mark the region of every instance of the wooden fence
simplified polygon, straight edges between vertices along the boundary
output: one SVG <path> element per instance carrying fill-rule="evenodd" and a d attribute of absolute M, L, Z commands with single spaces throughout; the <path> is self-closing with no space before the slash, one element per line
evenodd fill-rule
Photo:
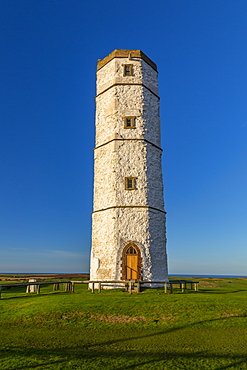
<path fill-rule="evenodd" d="M 100 293 L 104 287 L 109 288 L 109 285 L 112 285 L 112 288 L 125 288 L 130 294 L 135 293 L 139 293 L 142 287 L 163 286 L 164 290 L 164 294 L 168 292 L 173 293 L 173 286 L 177 284 L 183 293 L 187 289 L 192 289 L 198 292 L 198 281 L 182 280 L 156 281 L 125 280 L 110 280 L 104 281 L 88 280 L 82 281 L 79 280 L 75 281 L 55 281 L 16 283 L 8 283 L 0 285 L 0 299 L 2 290 L 7 289 L 14 287 L 24 286 L 29 287 L 35 287 L 36 293 L 39 294 L 41 286 L 48 285 L 53 285 L 53 290 L 56 291 L 60 289 L 60 285 L 64 284 L 66 292 L 74 292 L 75 284 L 88 284 L 93 294 L 96 288 Z"/>
<path fill-rule="evenodd" d="M 74 290 L 74 286 L 72 282 L 70 281 L 47 281 L 43 282 L 32 282 L 12 283 L 1 284 L 0 287 L 0 299 L 2 290 L 7 289 L 14 287 L 26 286 L 27 287 L 36 287 L 36 293 L 38 294 L 40 293 L 40 289 L 42 285 L 53 285 L 53 290 L 55 291 L 60 289 L 60 284 L 64 284 L 66 293 L 67 292 L 73 292 Z"/>
<path fill-rule="evenodd" d="M 130 280 L 109 280 L 105 281 L 89 280 L 85 281 L 72 281 L 72 284 L 83 283 L 90 284 L 91 291 L 94 292 L 97 288 L 99 293 L 105 287 L 112 285 L 112 289 L 113 288 L 125 287 L 131 295 L 132 292 L 140 293 L 142 286 L 150 287 L 153 285 L 164 286 L 164 293 L 170 292 L 171 294 L 173 291 L 173 286 L 177 284 L 183 293 L 187 289 L 192 289 L 198 292 L 198 287 L 199 281 L 181 280 L 157 281 Z"/>

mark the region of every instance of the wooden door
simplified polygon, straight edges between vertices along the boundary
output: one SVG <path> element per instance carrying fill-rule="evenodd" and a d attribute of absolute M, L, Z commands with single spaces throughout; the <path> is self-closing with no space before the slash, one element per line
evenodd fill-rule
<path fill-rule="evenodd" d="M 127 270 L 127 279 L 138 279 L 138 256 L 136 255 L 127 255 L 127 262 L 126 266 Z"/>
<path fill-rule="evenodd" d="M 139 278 L 138 263 L 138 253 L 135 247 L 134 246 L 130 246 L 126 252 L 126 278 L 129 279 L 137 279 Z"/>

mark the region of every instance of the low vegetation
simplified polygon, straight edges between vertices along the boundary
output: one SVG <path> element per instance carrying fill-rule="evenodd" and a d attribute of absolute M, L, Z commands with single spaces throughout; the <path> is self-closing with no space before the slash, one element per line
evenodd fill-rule
<path fill-rule="evenodd" d="M 40 295 L 25 293 L 25 286 L 3 290 L 0 302 L 0 345 L 1 349 L 0 368 L 9 370 L 28 369 L 52 369 L 56 370 L 77 369 L 162 369 L 166 370 L 221 369 L 247 369 L 247 279 L 200 279 L 199 292 L 188 290 L 184 293 L 177 289 L 171 294 L 164 294 L 162 289 L 148 289 L 138 294 L 129 294 L 121 290 L 114 290 L 91 293 L 85 284 L 75 285 L 75 293 L 67 293 L 62 290 L 53 292 L 51 285 L 42 286 Z"/>

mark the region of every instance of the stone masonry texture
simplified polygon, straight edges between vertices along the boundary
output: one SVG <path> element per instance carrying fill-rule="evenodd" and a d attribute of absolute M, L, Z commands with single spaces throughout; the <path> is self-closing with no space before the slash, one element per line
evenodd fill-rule
<path fill-rule="evenodd" d="M 98 63 L 96 103 L 96 135 L 94 155 L 94 201 L 92 227 L 92 241 L 90 275 L 90 280 L 123 280 L 124 257 L 123 252 L 126 245 L 131 244 L 136 246 L 140 252 L 141 262 L 141 280 L 168 280 L 166 245 L 166 234 L 161 159 L 162 151 L 160 147 L 160 121 L 157 72 L 156 65 L 143 53 L 139 50 L 116 50 Z M 134 177 L 136 189 L 132 190 L 125 190 L 125 177 Z M 135 128 L 124 128 L 124 117 L 135 117 Z M 133 76 L 124 76 L 124 65 L 133 65 Z"/>

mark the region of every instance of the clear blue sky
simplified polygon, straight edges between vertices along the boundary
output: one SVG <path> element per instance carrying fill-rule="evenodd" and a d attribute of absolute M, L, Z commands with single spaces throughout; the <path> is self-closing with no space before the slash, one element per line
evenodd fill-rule
<path fill-rule="evenodd" d="M 97 59 L 102 59 L 115 49 L 141 49 L 157 64 L 159 72 L 159 89 L 161 100 L 161 121 L 167 226 L 169 269 L 170 274 L 226 274 L 247 275 L 247 144 L 247 2 L 243 0 L 178 0 L 174 1 L 162 0 L 145 1 L 83 0 L 0 0 L 0 129 L 0 272 L 88 272 L 90 251 L 93 171 L 95 74 Z"/>

